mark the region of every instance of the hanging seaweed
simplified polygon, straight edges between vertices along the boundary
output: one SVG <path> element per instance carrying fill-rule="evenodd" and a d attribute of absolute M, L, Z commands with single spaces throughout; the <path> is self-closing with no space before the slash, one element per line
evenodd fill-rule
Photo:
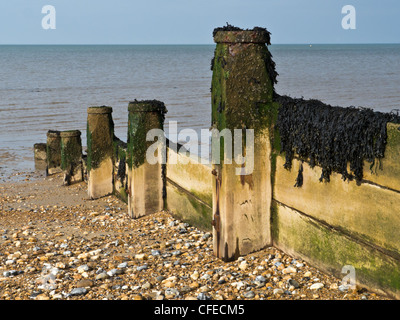
<path fill-rule="evenodd" d="M 281 106 L 278 113 L 277 126 L 279 130 L 281 142 L 281 151 L 285 152 L 286 159 L 284 167 L 290 169 L 295 154 L 302 160 L 308 162 L 312 168 L 316 165 L 323 167 L 320 181 L 329 182 L 332 171 L 341 174 L 343 179 L 356 180 L 359 184 L 363 177 L 363 169 L 364 161 L 370 162 L 372 167 L 376 161 L 384 157 L 387 135 L 386 126 L 388 122 L 400 123 L 400 118 L 399 114 L 376 112 L 369 108 L 355 107 L 349 107 L 345 108 L 327 105 L 318 100 L 308 100 L 292 98 L 287 96 L 280 96 L 276 94 L 275 99 Z M 299 172 L 295 186 L 302 186 L 302 165 Z"/>
<path fill-rule="evenodd" d="M 303 161 L 300 165 L 298 172 L 298 175 L 296 179 L 296 183 L 295 183 L 294 187 L 301 187 L 303 184 Z"/>

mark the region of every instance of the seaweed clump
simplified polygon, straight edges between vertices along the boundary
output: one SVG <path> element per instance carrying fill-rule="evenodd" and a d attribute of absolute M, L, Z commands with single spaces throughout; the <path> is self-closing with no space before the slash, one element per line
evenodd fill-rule
<path fill-rule="evenodd" d="M 227 21 L 226 26 L 220 27 L 215 28 L 213 31 L 213 37 L 215 37 L 216 33 L 220 31 L 242 31 L 244 30 L 238 27 L 234 27 L 236 26 L 230 25 Z"/>
<path fill-rule="evenodd" d="M 400 123 L 400 118 L 399 114 L 376 112 L 369 108 L 355 107 L 349 107 L 345 108 L 327 105 L 317 99 L 306 100 L 276 95 L 275 99 L 281 106 L 278 112 L 277 127 L 280 133 L 281 145 L 281 152 L 285 152 L 286 160 L 284 165 L 285 169 L 291 169 L 292 161 L 295 156 L 303 161 L 307 161 L 311 167 L 318 165 L 322 167 L 321 181 L 329 182 L 332 172 L 336 172 L 342 175 L 343 180 L 356 180 L 359 185 L 363 177 L 363 170 L 364 160 L 371 162 L 371 170 L 376 161 L 383 158 L 387 141 L 387 133 L 386 126 L 388 122 Z M 295 187 L 302 187 L 302 166 L 301 164 Z M 350 170 L 347 169 L 350 163 Z"/>

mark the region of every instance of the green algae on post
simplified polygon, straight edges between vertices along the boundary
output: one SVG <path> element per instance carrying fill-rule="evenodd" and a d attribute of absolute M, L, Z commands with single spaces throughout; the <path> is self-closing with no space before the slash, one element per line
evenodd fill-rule
<path fill-rule="evenodd" d="M 87 122 L 87 161 L 88 183 L 88 194 L 90 198 L 94 199 L 113 193 L 114 188 L 113 183 L 114 148 L 114 125 L 112 117 L 112 108 L 107 106 L 102 106 L 98 107 L 89 107 L 87 111 L 88 115 Z"/>
<path fill-rule="evenodd" d="M 128 155 L 127 162 L 129 168 L 133 168 L 138 167 L 145 162 L 145 158 L 147 149 L 153 142 L 146 141 L 147 132 L 152 129 L 163 129 L 165 117 L 167 110 L 163 102 L 156 100 L 142 100 L 140 101 L 136 100 L 129 103 L 128 108 L 129 113 L 128 118 L 128 132 L 127 151 Z"/>
<path fill-rule="evenodd" d="M 113 108 L 105 106 L 99 107 L 89 107 L 87 111 L 88 112 L 87 133 L 87 142 L 88 154 L 87 167 L 88 173 L 92 168 L 94 169 L 98 168 L 105 157 L 106 158 L 112 156 L 113 149 L 109 147 L 112 145 L 114 133 L 114 125 L 111 114 Z"/>
<path fill-rule="evenodd" d="M 258 161 L 271 157 L 275 131 L 274 126 L 274 120 L 277 116 L 277 104 L 273 103 L 274 89 L 277 73 L 269 51 L 266 45 L 270 43 L 270 34 L 266 29 L 257 27 L 251 30 L 245 30 L 228 25 L 226 27 L 216 28 L 213 34 L 216 44 L 215 53 L 211 66 L 213 71 L 211 92 L 212 114 L 212 127 L 220 132 L 227 130 L 234 134 L 234 130 L 242 130 L 242 147 L 245 143 L 245 150 L 254 150 L 252 159 L 247 159 L 254 162 L 254 170 L 250 173 L 243 173 L 243 166 L 225 162 L 226 151 L 223 136 L 220 140 L 219 164 L 213 164 L 213 211 L 214 254 L 225 261 L 235 259 L 239 256 L 258 250 L 270 244 L 271 240 L 269 223 L 272 192 L 272 167 L 270 161 Z M 247 146 L 247 130 L 254 130 L 254 145 Z M 237 168 L 242 169 L 241 175 L 237 175 Z"/>
<path fill-rule="evenodd" d="M 81 134 L 80 130 L 71 130 L 69 131 L 64 131 L 60 133 L 61 139 L 61 168 L 64 173 L 64 185 L 69 185 L 73 183 L 83 181 L 82 151 Z"/>
<path fill-rule="evenodd" d="M 163 132 L 166 109 L 164 103 L 156 100 L 136 100 L 129 103 L 128 108 L 129 113 L 128 120 L 127 162 L 128 166 L 128 209 L 129 215 L 133 218 L 138 218 L 142 216 L 160 211 L 164 209 L 165 187 L 165 161 L 163 154 L 166 148 L 165 141 L 156 141 L 161 144 L 161 149 L 157 149 L 157 155 L 153 155 L 157 158 L 157 163 L 149 163 L 146 158 L 146 154 L 149 147 L 155 143 L 151 141 L 147 141 L 147 133 L 153 129 L 157 129 Z"/>
<path fill-rule="evenodd" d="M 53 130 L 49 130 L 47 133 L 46 154 L 47 167 L 46 170 L 47 175 L 50 175 L 61 172 L 61 142 L 60 131 Z"/>

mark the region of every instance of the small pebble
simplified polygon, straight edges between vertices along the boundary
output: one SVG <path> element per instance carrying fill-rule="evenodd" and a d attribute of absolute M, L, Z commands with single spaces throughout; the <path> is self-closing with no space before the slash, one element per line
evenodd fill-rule
<path fill-rule="evenodd" d="M 75 296 L 84 295 L 89 291 L 85 288 L 74 288 L 69 294 L 69 296 Z"/>

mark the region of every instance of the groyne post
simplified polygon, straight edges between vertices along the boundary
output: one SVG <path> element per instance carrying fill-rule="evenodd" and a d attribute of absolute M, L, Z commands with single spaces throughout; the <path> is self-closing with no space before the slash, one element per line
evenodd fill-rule
<path fill-rule="evenodd" d="M 78 130 L 70 130 L 68 131 L 63 131 L 60 133 L 61 141 L 61 168 L 64 173 L 64 177 L 63 184 L 68 185 L 79 182 L 83 181 L 82 149 L 81 136 L 81 132 Z"/>
<path fill-rule="evenodd" d="M 46 149 L 47 146 L 46 143 L 35 143 L 34 146 L 34 160 L 37 161 L 46 161 L 47 158 Z"/>
<path fill-rule="evenodd" d="M 61 142 L 60 131 L 53 130 L 49 130 L 47 133 L 46 154 L 46 159 L 47 163 L 46 174 L 50 175 L 62 172 L 61 171 Z"/>
<path fill-rule="evenodd" d="M 269 32 L 261 27 L 250 30 L 219 28 L 214 29 L 215 53 L 212 63 L 212 128 L 218 132 L 227 131 L 231 134 L 230 148 L 226 144 L 230 141 L 223 136 L 219 142 L 213 139 L 213 172 L 214 176 L 213 187 L 213 240 L 214 254 L 225 261 L 234 260 L 240 256 L 259 250 L 271 244 L 270 223 L 270 212 L 272 197 L 271 126 L 276 115 L 276 107 L 273 102 L 274 66 L 266 44 L 269 43 Z M 238 155 L 228 155 L 228 149 L 233 150 L 232 144 L 239 131 L 243 134 L 237 141 L 244 142 L 243 150 L 239 157 L 243 155 L 247 161 L 241 164 L 236 161 Z M 219 148 L 219 159 L 215 159 L 214 148 L 217 144 Z M 253 143 L 249 138 L 254 135 Z"/>
<path fill-rule="evenodd" d="M 88 186 L 88 196 L 92 199 L 96 199 L 113 193 L 113 162 L 114 150 L 113 146 L 114 130 L 114 126 L 112 116 L 112 108 L 107 106 L 96 106 L 87 108 L 88 117 L 87 118 L 87 164 Z"/>
<path fill-rule="evenodd" d="M 128 166 L 128 213 L 132 218 L 136 218 L 163 210 L 164 204 L 165 173 L 163 169 L 165 165 L 163 161 L 164 156 L 160 150 L 165 150 L 165 140 L 160 142 L 160 138 L 156 143 L 160 144 L 161 148 L 156 148 L 151 155 L 156 162 L 149 161 L 147 154 L 148 148 L 156 142 L 147 140 L 147 135 L 151 129 L 156 129 L 163 130 L 165 113 L 167 112 L 164 103 L 156 100 L 147 100 L 129 102 L 128 109 L 129 113 L 128 118 L 127 162 Z"/>

